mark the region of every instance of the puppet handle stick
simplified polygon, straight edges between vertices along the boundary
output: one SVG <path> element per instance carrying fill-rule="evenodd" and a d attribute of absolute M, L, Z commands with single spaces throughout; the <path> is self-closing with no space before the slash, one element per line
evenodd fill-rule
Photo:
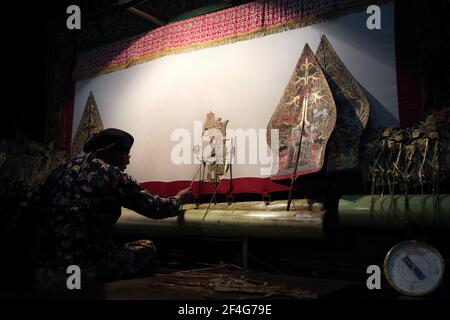
<path fill-rule="evenodd" d="M 214 200 L 219 189 L 220 184 L 222 180 L 220 180 L 218 185 L 209 203 L 204 215 L 202 219 L 203 222 L 210 208 L 213 201 Z"/>
<path fill-rule="evenodd" d="M 199 173 L 202 166 L 202 164 L 200 164 L 200 166 L 196 173 L 192 179 L 189 186 L 189 189 L 192 189 L 193 184 L 196 178 Z M 183 205 L 181 205 L 180 208 L 181 211 L 183 209 Z"/>
<path fill-rule="evenodd" d="M 211 199 L 208 206 L 202 219 L 202 221 L 204 220 L 210 208 L 212 203 L 214 200 L 219 189 L 221 183 L 225 177 L 226 174 L 228 170 L 227 171 L 227 166 L 225 169 L 225 172 L 222 177 L 221 177 L 219 182 Z"/>
<path fill-rule="evenodd" d="M 192 179 L 190 184 L 189 187 L 190 188 L 192 188 L 194 182 L 196 178 L 200 171 L 203 164 L 200 164 L 199 168 L 196 173 Z"/>
<path fill-rule="evenodd" d="M 299 143 L 299 147 L 296 156 L 296 160 L 293 174 L 291 179 L 291 183 L 290 187 L 289 192 L 287 207 L 287 211 L 291 210 L 290 209 L 291 204 L 293 195 L 293 191 L 294 183 L 296 179 L 297 170 L 300 157 L 301 150 L 302 144 L 302 140 L 304 127 L 304 123 L 305 117 L 304 110 L 302 110 L 303 113 L 301 127 Z"/>

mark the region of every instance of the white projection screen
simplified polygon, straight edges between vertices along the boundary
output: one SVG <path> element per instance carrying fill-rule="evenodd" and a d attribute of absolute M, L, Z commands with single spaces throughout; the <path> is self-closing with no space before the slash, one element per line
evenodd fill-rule
<path fill-rule="evenodd" d="M 264 130 L 284 91 L 305 44 L 309 44 L 312 50 L 316 51 L 322 34 L 326 35 L 339 56 L 364 90 L 371 104 L 370 126 L 398 126 L 395 46 L 394 3 L 381 5 L 381 30 L 369 30 L 366 26 L 368 15 L 363 9 L 315 25 L 215 47 L 166 56 L 119 71 L 89 79 L 77 81 L 74 108 L 72 139 L 75 135 L 90 92 L 94 94 L 104 126 L 122 129 L 131 133 L 136 141 L 131 151 L 132 157 L 127 172 L 140 182 L 157 181 L 190 181 L 197 170 L 199 165 L 189 164 L 175 164 L 171 159 L 172 149 L 181 142 L 171 140 L 172 134 L 178 129 L 188 130 L 194 140 L 194 121 L 203 121 L 210 110 L 218 117 L 229 120 L 228 129 Z M 260 170 L 266 166 L 257 159 L 257 163 L 249 163 L 249 156 L 255 150 L 247 150 L 247 163 L 233 165 L 234 178 L 253 177 L 268 177 Z M 259 138 L 258 153 L 269 153 L 264 134 Z"/>

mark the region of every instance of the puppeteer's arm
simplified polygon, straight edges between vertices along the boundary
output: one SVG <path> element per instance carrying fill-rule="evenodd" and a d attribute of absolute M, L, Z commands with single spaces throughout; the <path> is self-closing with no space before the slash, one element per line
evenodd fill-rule
<path fill-rule="evenodd" d="M 178 215 L 181 203 L 179 198 L 175 196 L 173 197 L 164 198 L 157 196 L 151 194 L 141 186 L 130 176 L 122 172 L 116 174 L 119 184 L 119 195 L 121 199 L 122 206 L 132 210 L 144 216 L 154 219 L 161 219 L 169 217 L 173 217 Z"/>

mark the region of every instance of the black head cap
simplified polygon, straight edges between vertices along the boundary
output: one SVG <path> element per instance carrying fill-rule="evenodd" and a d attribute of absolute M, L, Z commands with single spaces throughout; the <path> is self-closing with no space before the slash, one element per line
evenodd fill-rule
<path fill-rule="evenodd" d="M 134 143 L 134 139 L 133 136 L 126 132 L 119 129 L 112 128 L 108 128 L 94 135 L 84 146 L 83 151 L 89 153 L 93 153 L 113 151 L 129 151 Z"/>

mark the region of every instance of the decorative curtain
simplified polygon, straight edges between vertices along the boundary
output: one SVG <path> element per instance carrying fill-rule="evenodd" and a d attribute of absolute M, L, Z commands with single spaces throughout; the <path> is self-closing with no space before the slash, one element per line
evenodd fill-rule
<path fill-rule="evenodd" d="M 166 55 L 200 49 L 262 36 L 270 34 L 313 24 L 335 16 L 340 12 L 344 12 L 370 3 L 366 0 L 259 0 L 212 13 L 172 23 L 143 34 L 108 45 L 81 53 L 78 56 L 73 76 L 78 79 L 96 76 L 116 71 Z"/>

